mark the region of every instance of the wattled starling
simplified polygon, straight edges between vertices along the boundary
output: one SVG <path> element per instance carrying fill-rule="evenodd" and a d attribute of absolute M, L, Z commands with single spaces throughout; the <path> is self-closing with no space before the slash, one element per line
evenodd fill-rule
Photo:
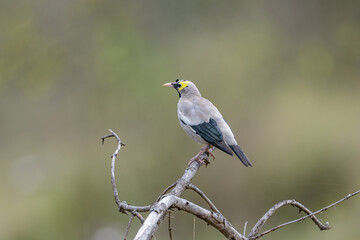
<path fill-rule="evenodd" d="M 212 153 L 208 150 L 213 146 L 230 155 L 236 154 L 236 155 L 246 167 L 253 165 L 251 163 L 237 143 L 233 133 L 221 114 L 215 106 L 208 100 L 202 97 L 194 83 L 188 80 L 177 80 L 175 82 L 162 84 L 165 86 L 174 88 L 179 93 L 179 99 L 177 107 L 177 111 L 180 124 L 184 131 L 196 141 L 201 144 L 205 144 L 207 146 L 202 148 L 200 152 L 196 156 L 190 160 L 189 165 L 194 161 L 199 161 L 204 164 L 204 162 L 199 159 L 200 155 L 207 152 L 214 157 Z"/>

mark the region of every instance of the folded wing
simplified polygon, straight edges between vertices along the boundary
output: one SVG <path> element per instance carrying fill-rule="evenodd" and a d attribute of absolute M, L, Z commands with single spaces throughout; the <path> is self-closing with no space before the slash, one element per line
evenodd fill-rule
<path fill-rule="evenodd" d="M 231 148 L 224 142 L 223 135 L 214 119 L 210 118 L 208 122 L 204 122 L 200 124 L 196 125 L 190 125 L 191 128 L 200 136 L 207 142 L 212 145 L 230 155 L 233 155 Z"/>

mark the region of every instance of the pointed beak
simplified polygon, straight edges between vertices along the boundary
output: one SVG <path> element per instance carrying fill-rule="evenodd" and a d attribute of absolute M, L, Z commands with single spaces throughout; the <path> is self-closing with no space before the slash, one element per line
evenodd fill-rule
<path fill-rule="evenodd" d="M 173 87 L 172 83 L 166 83 L 161 86 L 172 87 Z"/>

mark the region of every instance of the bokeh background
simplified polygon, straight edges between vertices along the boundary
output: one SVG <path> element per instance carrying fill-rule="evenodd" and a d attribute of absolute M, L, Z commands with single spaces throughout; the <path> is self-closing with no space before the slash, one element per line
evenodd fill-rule
<path fill-rule="evenodd" d="M 249 229 L 274 204 L 285 199 L 296 199 L 315 211 L 360 188 L 360 1 L 265 1 L 177 1 L 33 0 L 1 0 L 0 5 L 0 191 L 0 239 L 10 240 L 67 239 L 122 239 L 129 217 L 117 213 L 110 182 L 110 157 L 116 145 L 112 138 L 102 147 L 100 137 L 108 133 L 107 128 L 115 130 L 126 144 L 119 154 L 116 171 L 120 198 L 131 204 L 146 205 L 154 202 L 163 189 L 182 175 L 188 161 L 201 148 L 180 129 L 176 115 L 177 93 L 160 85 L 178 78 L 193 80 L 203 95 L 215 103 L 230 124 L 240 144 L 253 163 L 254 168 L 246 168 L 236 159 L 216 150 L 217 159 L 208 167 L 200 169 L 193 182 L 205 192 L 240 232 L 247 220 Z M 309 221 L 298 223 L 268 235 L 265 239 L 359 239 L 360 201 L 357 196 L 320 216 L 324 221 L 329 221 L 333 230 L 321 232 Z M 194 218 L 184 212 L 174 212 L 174 239 L 192 239 Z M 303 216 L 291 206 L 279 211 L 263 229 Z M 222 235 L 199 220 L 195 220 L 195 239 L 223 239 Z M 162 224 L 155 239 L 168 239 L 167 224 Z M 206 206 L 197 196 L 187 193 L 183 196 L 197 203 Z M 133 238 L 140 225 L 135 219 L 128 239 Z"/>

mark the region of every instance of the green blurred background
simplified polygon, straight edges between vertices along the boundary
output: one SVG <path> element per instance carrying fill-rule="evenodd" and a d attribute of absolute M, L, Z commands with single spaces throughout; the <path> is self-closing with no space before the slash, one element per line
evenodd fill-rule
<path fill-rule="evenodd" d="M 122 239 L 129 217 L 117 213 L 110 182 L 110 157 L 116 145 L 113 139 L 101 145 L 100 137 L 107 134 L 108 127 L 117 132 L 126 144 L 119 154 L 116 171 L 120 198 L 131 204 L 144 205 L 152 203 L 163 189 L 182 175 L 188 161 L 201 148 L 181 130 L 176 116 L 177 92 L 160 86 L 181 77 L 196 83 L 203 95 L 215 103 L 226 118 L 254 167 L 246 168 L 236 159 L 216 150 L 217 159 L 208 167 L 200 169 L 193 182 L 205 192 L 234 226 L 241 232 L 246 221 L 249 229 L 274 204 L 283 199 L 297 199 L 312 210 L 317 210 L 360 188 L 360 26 L 360 1 L 265 1 L 171 1 L 33 0 L 1 0 L 0 5 L 0 142 L 0 239 L 10 240 L 67 239 Z M 357 239 L 360 235 L 360 199 L 355 197 L 320 216 L 325 221 L 329 221 L 333 229 L 322 233 L 308 220 L 270 234 L 265 239 Z M 192 239 L 194 217 L 182 212 L 174 212 L 174 239 Z M 277 212 L 263 230 L 300 216 L 296 209 L 288 207 Z M 196 219 L 196 239 L 223 239 L 222 234 Z M 155 239 L 168 239 L 167 224 L 162 224 Z M 205 207 L 200 198 L 187 192 L 184 196 Z M 136 219 L 129 234 L 132 239 L 140 225 Z"/>

